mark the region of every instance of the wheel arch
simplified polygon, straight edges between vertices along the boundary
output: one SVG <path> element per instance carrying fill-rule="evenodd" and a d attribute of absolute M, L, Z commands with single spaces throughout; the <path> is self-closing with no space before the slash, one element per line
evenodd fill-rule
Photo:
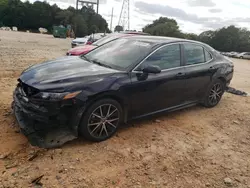
<path fill-rule="evenodd" d="M 226 78 L 222 76 L 218 77 L 219 81 L 220 79 L 225 85 L 226 83 Z"/>
<path fill-rule="evenodd" d="M 111 91 L 112 92 L 105 92 L 99 93 L 95 95 L 88 97 L 88 99 L 86 102 L 86 104 L 82 107 L 78 109 L 76 114 L 72 120 L 72 124 L 74 131 L 78 133 L 78 129 L 81 121 L 83 117 L 85 111 L 95 102 L 102 99 L 111 99 L 116 101 L 121 105 L 123 112 L 123 122 L 126 123 L 127 121 L 128 115 L 128 111 L 129 105 L 126 99 L 120 96 L 115 92 Z"/>
<path fill-rule="evenodd" d="M 112 92 L 105 92 L 92 96 L 90 99 L 89 105 L 86 107 L 88 107 L 92 104 L 98 100 L 105 99 L 112 99 L 116 101 L 121 105 L 123 112 L 123 122 L 126 123 L 127 121 L 128 111 L 129 105 L 128 100 L 124 97 L 121 96 L 115 92 L 111 91 Z"/>

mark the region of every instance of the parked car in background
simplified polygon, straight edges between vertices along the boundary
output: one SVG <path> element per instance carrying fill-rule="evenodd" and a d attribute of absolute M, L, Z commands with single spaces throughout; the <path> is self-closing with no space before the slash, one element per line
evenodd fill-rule
<path fill-rule="evenodd" d="M 141 32 L 123 32 L 119 33 L 116 33 L 110 34 L 102 38 L 90 45 L 86 44 L 86 45 L 76 47 L 69 50 L 66 54 L 66 55 L 71 56 L 76 56 L 83 55 L 87 53 L 97 47 L 122 37 L 126 37 L 136 35 L 149 35 L 149 34 Z"/>
<path fill-rule="evenodd" d="M 108 34 L 102 33 L 98 33 L 94 34 L 91 35 L 87 36 L 86 36 L 82 38 L 77 38 L 73 40 L 72 39 L 71 47 L 73 48 L 77 46 L 82 46 L 87 44 L 91 44 L 96 41 L 107 35 Z"/>
<path fill-rule="evenodd" d="M 135 36 L 119 38 L 103 45 L 82 56 L 65 57 L 35 65 L 27 69 L 20 75 L 17 86 L 14 92 L 14 113 L 22 131 L 28 138 L 32 145 L 49 148 L 57 147 L 74 138 L 82 136 L 89 140 L 99 142 L 107 139 L 114 135 L 121 124 L 130 120 L 158 113 L 176 110 L 192 106 L 197 104 L 201 104 L 208 108 L 215 107 L 220 101 L 226 88 L 232 79 L 234 68 L 232 61 L 224 57 L 211 47 L 203 43 L 189 40 L 164 37 L 142 36 Z"/>
<path fill-rule="evenodd" d="M 89 39 L 90 36 L 86 36 L 82 38 L 77 38 L 73 40 L 72 39 L 71 46 L 73 48 L 77 46 L 84 45 L 85 45 Z"/>
<path fill-rule="evenodd" d="M 236 52 L 230 52 L 226 54 L 228 55 L 226 56 L 231 57 L 235 57 L 239 54 Z"/>
<path fill-rule="evenodd" d="M 235 57 L 242 59 L 250 59 L 250 52 L 242 52 L 244 53 L 237 54 L 237 56 Z"/>

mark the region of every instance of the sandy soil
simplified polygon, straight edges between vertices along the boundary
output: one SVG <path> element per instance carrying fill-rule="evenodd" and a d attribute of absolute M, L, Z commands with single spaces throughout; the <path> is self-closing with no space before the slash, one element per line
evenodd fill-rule
<path fill-rule="evenodd" d="M 228 187 L 250 188 L 250 98 L 237 96 L 226 93 L 218 106 L 212 109 L 208 109 L 198 106 L 172 113 L 134 122 L 120 130 L 116 136 L 102 143 L 91 143 L 78 139 L 67 144 L 60 149 L 45 150 L 30 146 L 26 139 L 15 127 L 15 121 L 11 113 L 10 104 L 12 100 L 12 93 L 16 84 L 16 80 L 21 72 L 30 65 L 49 59 L 64 55 L 66 51 L 70 46 L 70 39 L 56 39 L 48 35 L 0 31 L 0 152 L 0 187 L 32 187 L 32 180 L 43 175 L 40 181 L 44 187 L 73 187 L 77 188 L 88 187 L 138 187 L 192 188 L 213 187 L 219 188 Z M 232 82 L 232 86 L 250 93 L 250 61 L 234 59 L 235 65 L 235 75 Z M 35 155 L 33 161 L 28 159 Z"/>

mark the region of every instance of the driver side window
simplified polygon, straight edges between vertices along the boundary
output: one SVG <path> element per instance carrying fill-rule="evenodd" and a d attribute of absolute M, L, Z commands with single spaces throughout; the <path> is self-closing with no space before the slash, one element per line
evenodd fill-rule
<path fill-rule="evenodd" d="M 180 67 L 181 61 L 180 45 L 178 44 L 171 44 L 173 45 L 168 45 L 159 49 L 145 60 L 137 70 L 144 70 L 142 69 L 149 65 L 155 65 L 160 67 L 161 69 L 161 70 L 173 68 L 178 67 Z"/>

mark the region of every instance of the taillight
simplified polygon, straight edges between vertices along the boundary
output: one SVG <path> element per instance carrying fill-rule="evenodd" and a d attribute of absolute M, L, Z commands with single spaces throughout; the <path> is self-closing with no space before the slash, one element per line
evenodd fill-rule
<path fill-rule="evenodd" d="M 93 43 L 89 41 L 88 40 L 87 44 L 90 45 Z"/>

